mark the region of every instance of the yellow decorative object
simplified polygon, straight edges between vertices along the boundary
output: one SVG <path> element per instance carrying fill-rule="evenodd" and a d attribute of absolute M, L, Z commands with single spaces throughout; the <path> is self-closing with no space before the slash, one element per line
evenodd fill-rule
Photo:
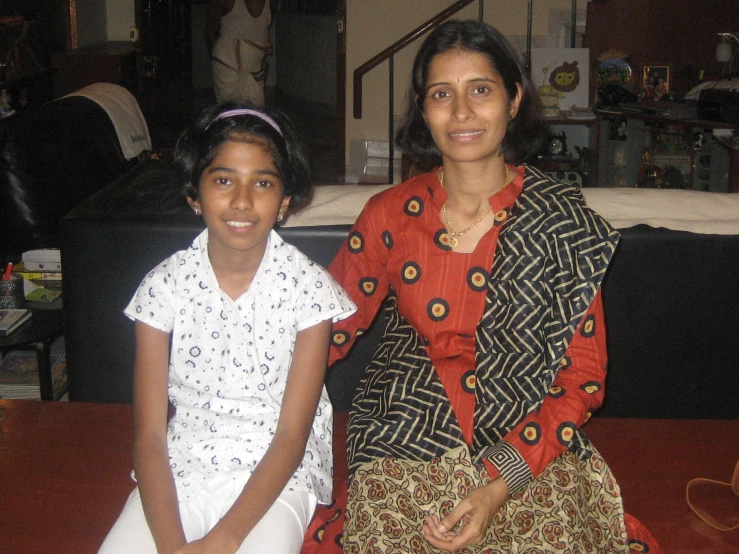
<path fill-rule="evenodd" d="M 559 107 L 559 99 L 565 97 L 563 93 L 555 89 L 550 85 L 542 85 L 538 88 L 538 92 L 542 107 L 543 107 L 542 114 L 545 117 L 558 117 L 561 115 L 561 111 Z"/>

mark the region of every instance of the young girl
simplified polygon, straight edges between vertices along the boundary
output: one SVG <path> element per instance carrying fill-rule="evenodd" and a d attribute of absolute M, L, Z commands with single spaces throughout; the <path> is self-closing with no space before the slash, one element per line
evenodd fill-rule
<path fill-rule="evenodd" d="M 144 279 L 125 313 L 136 322 L 136 353 L 134 388 L 134 474 L 138 484 L 99 552 L 132 552 L 299 553 L 304 532 L 317 504 L 331 501 L 332 467 L 332 410 L 323 384 L 332 322 L 351 315 L 357 308 L 325 270 L 312 262 L 272 230 L 290 208 L 306 198 L 310 189 L 309 173 L 302 147 L 288 119 L 282 114 L 229 104 L 210 109 L 180 137 L 175 150 L 176 179 L 194 212 L 208 225 L 187 250 L 178 252 L 154 268 Z M 177 411 L 167 423 L 168 400 Z"/>

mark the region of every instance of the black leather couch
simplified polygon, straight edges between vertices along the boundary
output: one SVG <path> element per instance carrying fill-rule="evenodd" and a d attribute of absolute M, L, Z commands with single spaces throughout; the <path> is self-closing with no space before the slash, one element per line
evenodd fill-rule
<path fill-rule="evenodd" d="M 59 247 L 59 222 L 64 215 L 83 200 L 131 168 L 136 162 L 125 159 L 113 124 L 104 109 L 86 97 L 74 96 L 56 100 L 28 110 L 0 121 L 0 260 L 19 258 L 23 252 L 31 249 Z"/>
<path fill-rule="evenodd" d="M 639 226 L 622 229 L 622 238 L 603 287 L 608 333 L 610 363 L 605 404 L 597 415 L 613 417 L 662 418 L 739 418 L 739 235 L 705 235 Z M 62 221 L 62 251 L 67 332 L 66 340 L 70 401 L 131 403 L 134 350 L 133 324 L 121 314 L 145 273 L 172 252 L 186 247 L 203 226 L 171 185 L 169 164 L 152 160 L 143 164 L 80 204 Z M 381 323 L 377 321 L 373 329 L 358 343 L 351 355 L 330 370 L 326 384 L 336 409 L 343 412 L 350 408 L 352 394 L 376 344 Z M 281 235 L 322 265 L 328 265 L 345 238 L 348 225 L 281 228 Z"/>

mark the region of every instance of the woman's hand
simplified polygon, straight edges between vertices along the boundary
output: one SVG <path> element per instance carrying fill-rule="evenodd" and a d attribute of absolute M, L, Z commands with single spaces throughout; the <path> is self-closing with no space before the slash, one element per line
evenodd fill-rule
<path fill-rule="evenodd" d="M 434 515 L 428 517 L 423 527 L 422 532 L 427 541 L 433 546 L 441 550 L 455 552 L 469 545 L 479 543 L 484 537 L 494 515 L 509 498 L 508 487 L 502 478 L 497 478 L 487 485 L 473 490 L 445 517 L 440 521 L 438 517 Z"/>

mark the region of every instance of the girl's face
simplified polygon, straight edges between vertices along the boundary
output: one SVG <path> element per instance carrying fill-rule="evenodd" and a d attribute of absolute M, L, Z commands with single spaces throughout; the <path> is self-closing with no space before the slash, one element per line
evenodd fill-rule
<path fill-rule="evenodd" d="M 509 97 L 502 78 L 493 67 L 487 57 L 480 53 L 457 49 L 453 49 L 437 55 L 432 59 L 428 72 L 424 102 L 424 117 L 434 140 L 445 161 L 477 161 L 496 156 L 506 132 L 509 119 L 516 116 L 522 93 L 521 85 L 517 84 L 517 95 L 512 101 Z"/>
<path fill-rule="evenodd" d="M 214 256 L 226 256 L 228 260 L 236 253 L 252 253 L 261 260 L 266 244 L 266 237 L 274 226 L 279 214 L 287 210 L 290 198 L 284 196 L 280 175 L 265 145 L 232 141 L 227 141 L 222 144 L 213 161 L 202 173 L 198 189 L 199 196 L 197 200 L 188 199 L 190 206 L 201 211 L 209 232 L 209 254 L 212 260 Z"/>

